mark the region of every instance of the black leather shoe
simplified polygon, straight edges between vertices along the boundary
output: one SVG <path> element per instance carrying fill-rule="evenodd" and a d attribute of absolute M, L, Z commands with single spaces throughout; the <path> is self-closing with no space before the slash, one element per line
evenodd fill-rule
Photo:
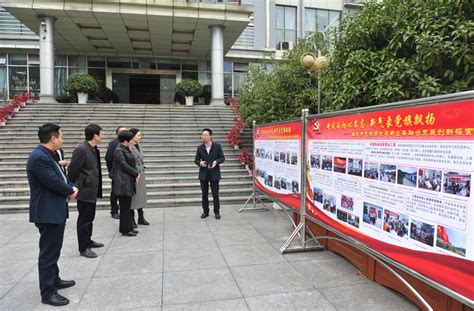
<path fill-rule="evenodd" d="M 202 213 L 201 218 L 203 219 L 209 216 L 209 214 L 207 213 Z"/>
<path fill-rule="evenodd" d="M 221 217 L 219 213 L 215 213 L 215 219 L 221 219 Z"/>
<path fill-rule="evenodd" d="M 139 233 L 139 230 L 134 229 L 130 232 Z"/>
<path fill-rule="evenodd" d="M 111 217 L 114 219 L 120 219 L 120 215 L 118 213 L 114 213 L 110 215 L 112 216 Z"/>
<path fill-rule="evenodd" d="M 96 258 L 97 256 L 98 255 L 89 248 L 88 247 L 85 251 L 81 252 L 80 251 L 80 256 L 82 256 L 88 258 Z"/>
<path fill-rule="evenodd" d="M 150 223 L 146 220 L 143 218 L 139 218 L 138 220 L 138 224 L 141 225 L 149 225 Z"/>
<path fill-rule="evenodd" d="M 132 231 L 130 231 L 126 233 L 122 233 L 123 236 L 135 236 L 138 234 Z"/>
<path fill-rule="evenodd" d="M 60 280 L 59 282 L 55 283 L 54 287 L 57 289 L 63 289 L 71 287 L 75 285 L 75 281 L 71 280 Z"/>
<path fill-rule="evenodd" d="M 132 217 L 132 228 L 137 228 L 137 224 L 134 217 Z"/>
<path fill-rule="evenodd" d="M 54 294 L 46 299 L 42 299 L 42 303 L 44 304 L 48 304 L 54 306 L 63 306 L 69 304 L 69 300 L 65 297 L 57 293 Z"/>
<path fill-rule="evenodd" d="M 99 243 L 94 241 L 92 241 L 90 245 L 89 243 L 89 248 L 99 248 L 104 247 L 104 244 L 103 243 Z"/>

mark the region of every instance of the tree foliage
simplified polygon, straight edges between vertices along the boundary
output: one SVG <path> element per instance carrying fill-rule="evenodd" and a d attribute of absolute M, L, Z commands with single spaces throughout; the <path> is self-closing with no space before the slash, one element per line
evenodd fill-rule
<path fill-rule="evenodd" d="M 330 60 L 329 68 L 322 72 L 322 98 L 321 111 L 333 111 L 469 90 L 474 88 L 474 7 L 471 0 L 386 0 L 381 3 L 368 0 L 361 10 L 346 17 L 333 36 L 326 35 L 327 41 L 319 34 L 299 40 L 295 48 L 283 57 L 283 61 L 269 60 L 273 70 L 268 72 L 259 67 L 251 66 L 247 77 L 243 82 L 239 96 L 239 112 L 247 123 L 252 121 L 267 122 L 300 117 L 302 108 L 309 108 L 311 113 L 317 113 L 317 76 L 306 71 L 300 66 L 300 57 L 305 52 L 315 53 L 315 46 L 323 50 L 323 55 L 328 55 Z"/>
<path fill-rule="evenodd" d="M 474 81 L 474 7 L 471 0 L 386 0 L 382 3 L 369 1 L 365 3 L 361 11 L 345 19 L 340 27 L 331 56 L 331 65 L 323 74 L 323 107 L 327 111 L 367 106 L 384 103 L 457 92 L 472 89 Z"/>

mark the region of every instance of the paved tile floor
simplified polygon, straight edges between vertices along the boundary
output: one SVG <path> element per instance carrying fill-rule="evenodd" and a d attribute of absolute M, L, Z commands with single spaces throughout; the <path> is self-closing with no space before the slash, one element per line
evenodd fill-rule
<path fill-rule="evenodd" d="M 62 279 L 75 279 L 77 285 L 60 292 L 72 301 L 68 306 L 59 308 L 44 306 L 40 301 L 37 270 L 38 232 L 33 224 L 28 224 L 28 214 L 0 214 L 0 310 L 74 309 L 81 310 L 115 310 L 126 309 L 149 310 L 379 310 L 417 310 L 416 306 L 393 291 L 368 280 L 353 266 L 342 257 L 329 251 L 300 253 L 281 255 L 278 250 L 292 231 L 291 223 L 283 211 L 244 212 L 238 213 L 239 206 L 224 206 L 221 213 L 223 219 L 217 220 L 211 217 L 201 221 L 199 207 L 167 209 L 147 209 L 145 215 L 151 226 L 139 226 L 140 234 L 136 237 L 124 237 L 118 233 L 118 220 L 112 219 L 107 211 L 98 211 L 94 225 L 93 239 L 106 244 L 104 248 L 97 249 L 98 259 L 88 259 L 78 256 L 75 227 L 76 213 L 72 211 L 67 225 L 62 253 L 59 263 Z"/>

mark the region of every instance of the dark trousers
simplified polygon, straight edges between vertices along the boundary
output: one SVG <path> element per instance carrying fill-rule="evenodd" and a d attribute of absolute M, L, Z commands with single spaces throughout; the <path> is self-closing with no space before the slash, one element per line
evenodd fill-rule
<path fill-rule="evenodd" d="M 113 191 L 111 191 L 110 195 L 111 213 L 112 214 L 117 214 L 119 211 L 119 206 L 117 202 L 118 200 L 118 196 L 115 195 Z"/>
<path fill-rule="evenodd" d="M 78 200 L 77 203 L 78 210 L 77 227 L 77 232 L 79 248 L 79 252 L 84 252 L 92 242 L 91 238 L 93 230 L 93 222 L 95 218 L 96 210 L 96 203 L 85 202 Z"/>
<path fill-rule="evenodd" d="M 139 208 L 138 210 L 137 208 L 138 215 L 138 219 L 140 220 L 144 219 L 144 215 L 143 208 Z M 134 209 L 131 209 L 131 214 L 133 219 L 135 215 Z"/>
<path fill-rule="evenodd" d="M 209 175 L 208 178 L 204 181 L 205 180 L 200 180 L 201 187 L 202 193 L 202 208 L 204 213 L 209 214 L 209 202 L 208 198 L 209 184 L 210 182 L 212 195 L 213 197 L 214 213 L 219 213 L 220 208 L 219 197 L 219 180 L 212 181 Z"/>
<path fill-rule="evenodd" d="M 41 296 L 44 300 L 48 298 L 58 291 L 54 288 L 55 283 L 59 282 L 59 269 L 57 263 L 60 256 L 61 249 L 63 244 L 63 240 L 65 228 L 65 224 L 60 225 L 56 224 L 52 224 L 34 223 L 40 232 L 38 265 L 40 292 L 41 290 Z"/>
<path fill-rule="evenodd" d="M 125 233 L 129 232 L 133 230 L 132 226 L 131 217 L 130 218 L 131 212 L 130 208 L 131 206 L 131 200 L 132 198 L 128 196 L 119 196 L 120 216 L 119 232 L 121 233 Z"/>

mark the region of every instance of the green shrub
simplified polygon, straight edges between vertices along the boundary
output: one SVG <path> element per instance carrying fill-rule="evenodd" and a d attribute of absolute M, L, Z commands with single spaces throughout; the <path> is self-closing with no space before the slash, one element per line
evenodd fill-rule
<path fill-rule="evenodd" d="M 70 95 L 64 94 L 66 95 L 59 95 L 55 97 L 56 101 L 60 103 L 77 103 L 77 96 L 75 95 Z"/>
<path fill-rule="evenodd" d="M 197 81 L 195 80 L 185 79 L 178 83 L 176 87 L 176 92 L 182 95 L 187 96 L 199 96 L 202 94 L 203 88 L 201 84 Z"/>
<path fill-rule="evenodd" d="M 204 84 L 203 89 L 201 96 L 204 97 L 205 105 L 209 105 L 211 101 L 212 94 L 212 90 L 211 85 L 205 85 Z"/>
<path fill-rule="evenodd" d="M 96 80 L 91 76 L 87 74 L 81 73 L 74 73 L 70 75 L 68 80 L 64 86 L 64 90 L 70 93 L 75 94 L 79 92 L 84 93 L 92 93 L 97 91 L 98 86 Z"/>
<path fill-rule="evenodd" d="M 117 94 L 107 87 L 99 86 L 97 91 L 94 95 L 105 103 L 108 103 L 112 101 L 112 102 L 117 103 L 119 102 L 119 98 Z"/>

